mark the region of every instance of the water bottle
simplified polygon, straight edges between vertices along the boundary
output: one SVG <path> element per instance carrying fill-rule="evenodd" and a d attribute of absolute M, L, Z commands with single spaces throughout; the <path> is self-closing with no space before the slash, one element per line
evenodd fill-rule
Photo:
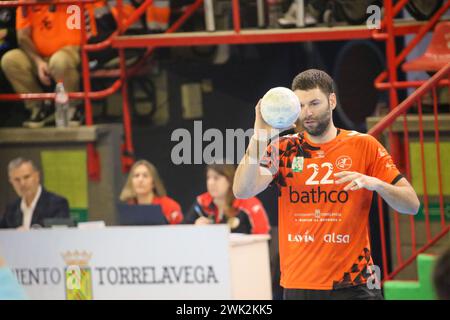
<path fill-rule="evenodd" d="M 69 110 L 69 98 L 66 92 L 62 81 L 58 81 L 56 86 L 55 93 L 56 93 L 55 100 L 55 120 L 57 128 L 68 128 L 69 116 L 68 114 Z"/>

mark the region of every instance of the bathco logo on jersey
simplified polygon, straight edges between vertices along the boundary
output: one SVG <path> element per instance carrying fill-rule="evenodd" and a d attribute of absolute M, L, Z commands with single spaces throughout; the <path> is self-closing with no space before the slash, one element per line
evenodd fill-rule
<path fill-rule="evenodd" d="M 341 190 L 330 190 L 326 187 L 335 184 L 334 176 L 335 166 L 330 162 L 325 162 L 320 164 L 316 163 L 311 163 L 306 166 L 306 170 L 303 171 L 306 179 L 304 185 L 307 187 L 299 190 L 289 185 L 289 199 L 291 203 L 302 203 L 307 204 L 311 203 L 315 204 L 320 203 L 322 204 L 327 203 L 339 203 L 343 204 L 347 202 L 349 195 L 347 191 Z M 343 170 L 351 167 L 352 161 L 350 157 L 346 156 L 341 156 L 337 162 L 339 169 Z"/>
<path fill-rule="evenodd" d="M 333 190 L 332 191 L 322 190 L 320 186 L 316 188 L 312 188 L 308 190 L 297 191 L 291 186 L 289 186 L 289 199 L 291 203 L 296 203 L 300 202 L 305 204 L 312 203 L 316 204 L 317 203 L 346 203 L 348 200 L 348 196 L 349 196 L 348 192 L 343 190 L 339 191 Z"/>

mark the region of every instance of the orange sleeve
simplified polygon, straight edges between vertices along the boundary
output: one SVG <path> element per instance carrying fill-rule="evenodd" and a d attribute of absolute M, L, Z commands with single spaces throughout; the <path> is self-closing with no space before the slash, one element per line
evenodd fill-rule
<path fill-rule="evenodd" d="M 370 135 L 368 140 L 369 144 L 367 152 L 368 160 L 368 175 L 375 177 L 385 182 L 390 184 L 394 184 L 402 177 L 403 177 L 397 168 L 391 156 L 378 140 L 371 136 Z"/>
<path fill-rule="evenodd" d="M 22 6 L 16 9 L 16 29 L 18 30 L 23 29 L 30 26 L 31 25 L 31 21 L 30 17 L 31 9 L 33 7 L 27 6 Z"/>
<path fill-rule="evenodd" d="M 250 218 L 252 222 L 252 234 L 268 234 L 270 230 L 270 226 L 267 214 L 260 200 L 255 197 L 256 198 L 252 198 L 252 204 L 248 211 L 249 211 Z"/>
<path fill-rule="evenodd" d="M 122 11 L 122 20 L 121 24 L 123 25 L 126 21 L 129 16 L 133 13 L 134 9 L 134 8 L 132 5 L 128 4 L 123 4 Z M 115 19 L 118 24 L 119 22 L 119 11 L 117 7 L 118 6 L 112 6 L 111 4 L 110 9 L 110 10 Z"/>
<path fill-rule="evenodd" d="M 178 224 L 182 222 L 183 218 L 181 207 L 176 201 L 168 197 L 165 197 L 162 202 L 161 205 L 163 213 L 170 224 Z"/>

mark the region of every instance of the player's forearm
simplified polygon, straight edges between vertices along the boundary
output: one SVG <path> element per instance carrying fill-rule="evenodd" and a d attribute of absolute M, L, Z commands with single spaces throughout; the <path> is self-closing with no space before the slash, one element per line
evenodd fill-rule
<path fill-rule="evenodd" d="M 420 206 L 420 202 L 413 188 L 406 186 L 397 186 L 384 182 L 380 180 L 374 191 L 376 191 L 392 208 L 400 213 L 416 215 L 418 211 Z"/>
<path fill-rule="evenodd" d="M 261 175 L 259 163 L 265 152 L 265 143 L 257 140 L 255 137 L 252 137 L 246 152 L 238 167 L 234 178 L 233 191 L 237 198 L 249 198 L 259 193 L 264 186 L 261 180 Z"/>

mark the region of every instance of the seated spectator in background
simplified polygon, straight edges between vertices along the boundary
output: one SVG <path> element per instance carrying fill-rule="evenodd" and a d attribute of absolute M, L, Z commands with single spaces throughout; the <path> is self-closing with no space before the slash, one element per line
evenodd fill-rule
<path fill-rule="evenodd" d="M 2 7 L 0 10 L 0 58 L 8 51 L 12 49 L 17 48 L 17 40 L 15 28 L 15 22 L 16 8 L 12 7 Z"/>
<path fill-rule="evenodd" d="M 120 200 L 129 204 L 144 205 L 160 205 L 163 213 L 169 224 L 177 224 L 183 221 L 183 215 L 180 205 L 173 199 L 167 196 L 166 190 L 162 181 L 154 165 L 145 160 L 140 160 L 133 165 L 128 176 L 127 181 L 120 195 Z"/>
<path fill-rule="evenodd" d="M 169 0 L 155 0 L 146 8 L 145 17 L 145 29 L 152 33 L 158 33 L 166 31 L 168 28 L 170 20 L 171 9 Z M 126 21 L 132 14 L 145 0 L 124 0 L 122 3 L 122 20 L 121 22 L 123 25 Z M 117 22 L 119 20 L 119 12 L 117 2 L 113 0 L 109 0 L 108 3 L 114 16 Z M 131 26 L 131 28 L 127 31 L 131 31 L 133 29 L 142 29 L 142 21 L 138 22 Z"/>
<path fill-rule="evenodd" d="M 247 199 L 235 199 L 232 190 L 235 169 L 234 165 L 228 164 L 212 164 L 207 166 L 206 177 L 207 192 L 199 195 L 189 211 L 186 215 L 184 223 L 200 225 L 220 223 L 227 223 L 230 228 L 231 232 L 237 233 L 254 234 L 267 234 L 270 229 L 269 221 L 262 203 L 255 197 Z"/>
<path fill-rule="evenodd" d="M 437 298 L 440 300 L 450 300 L 450 246 L 438 259 L 435 265 L 433 276 L 433 280 L 435 289 L 437 294 Z"/>
<path fill-rule="evenodd" d="M 0 219 L 0 228 L 17 228 L 23 230 L 28 230 L 35 225 L 44 226 L 44 220 L 48 218 L 70 218 L 68 201 L 64 198 L 53 193 L 47 191 L 40 185 L 40 174 L 33 162 L 31 160 L 20 158 L 16 158 L 9 163 L 8 170 L 9 180 L 17 194 L 20 198 L 7 206 L 6 211 Z"/>
<path fill-rule="evenodd" d="M 40 93 L 44 91 L 42 86 L 46 87 L 48 91 L 54 92 L 55 81 L 63 81 L 66 92 L 79 91 L 80 77 L 78 69 L 80 62 L 80 54 L 79 49 L 81 37 L 79 29 L 75 27 L 71 30 L 68 26 L 68 20 L 70 16 L 67 12 L 67 8 L 71 4 L 36 4 L 38 5 L 17 7 L 16 16 L 16 25 L 18 44 L 19 48 L 8 51 L 1 59 L 2 70 L 14 89 L 18 93 Z M 25 104 L 31 115 L 29 120 L 22 123 L 26 128 L 38 128 L 54 122 L 54 109 L 50 103 L 44 103 L 39 100 L 27 100 Z M 76 101 L 71 101 L 71 107 L 69 111 L 69 126 L 81 125 L 82 109 L 75 106 Z"/>
<path fill-rule="evenodd" d="M 23 300 L 27 298 L 23 289 L 19 284 L 16 278 L 13 274 L 11 270 L 7 267 L 5 261 L 0 254 L 0 300 Z"/>
<path fill-rule="evenodd" d="M 157 32 L 163 32 L 168 29 L 169 23 L 171 10 L 170 12 L 170 0 L 154 0 L 152 4 L 147 8 L 146 17 L 147 26 L 150 31 Z"/>
<path fill-rule="evenodd" d="M 15 28 L 15 22 L 16 8 L 12 7 L 4 7 L 0 9 L 0 60 L 5 53 L 12 49 L 17 48 L 17 40 Z M 11 87 L 0 68 L 0 93 L 8 93 L 13 92 Z"/>

